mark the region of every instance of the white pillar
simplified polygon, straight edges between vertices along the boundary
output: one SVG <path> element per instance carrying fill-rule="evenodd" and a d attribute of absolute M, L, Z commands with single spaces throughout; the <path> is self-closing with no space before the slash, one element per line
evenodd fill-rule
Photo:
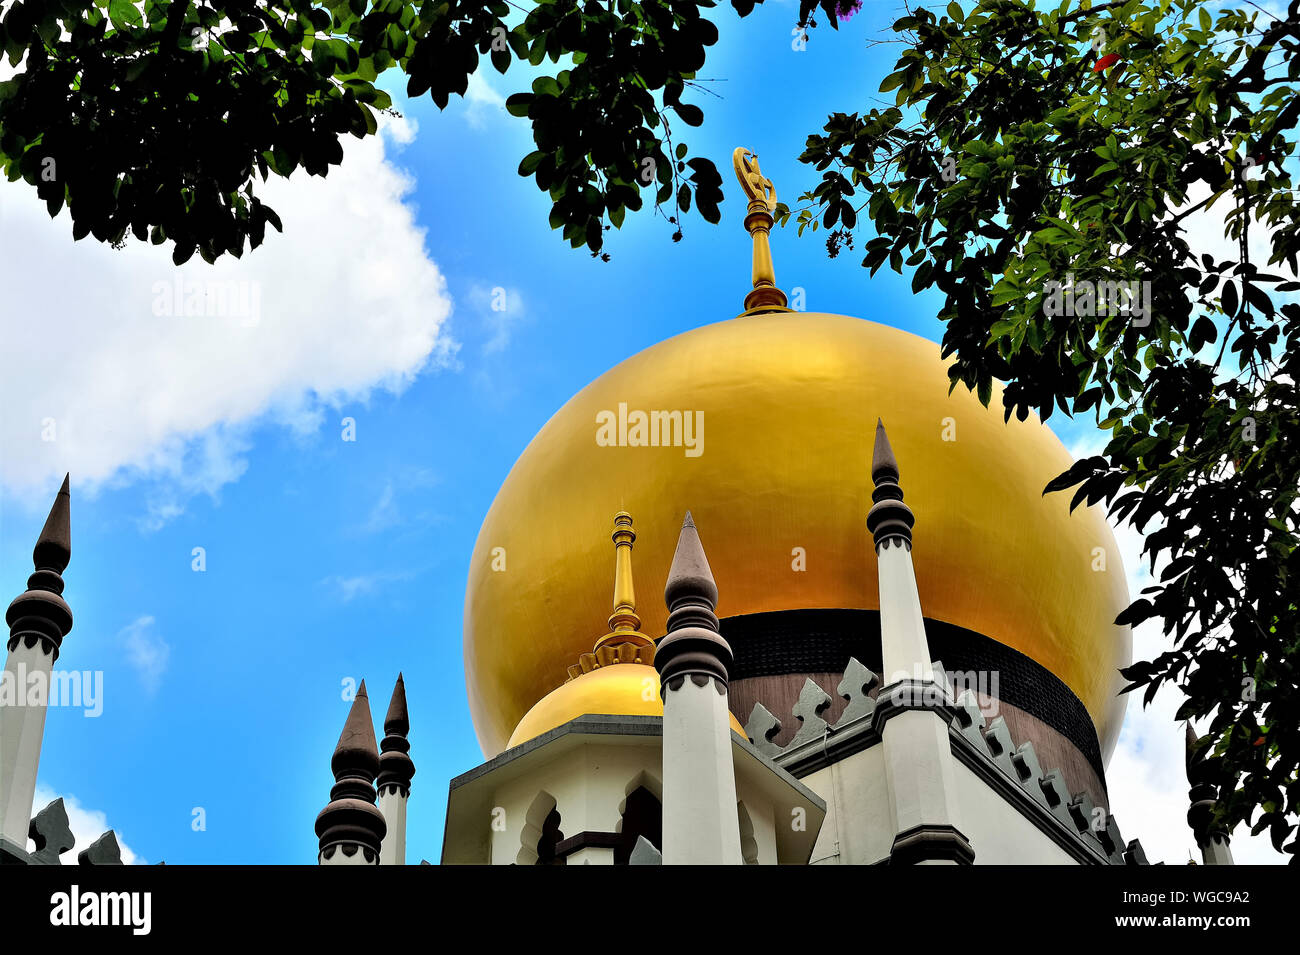
<path fill-rule="evenodd" d="M 403 675 L 399 673 L 384 723 L 385 735 L 380 745 L 379 772 L 376 782 L 378 793 L 378 807 L 385 820 L 386 830 L 381 846 L 379 865 L 406 865 L 406 820 L 411 781 L 415 773 L 415 768 L 409 756 L 409 721 Z"/>
<path fill-rule="evenodd" d="M 665 689 L 663 735 L 663 864 L 742 864 L 729 713 L 725 688 L 707 676 L 699 686 L 694 676 L 686 676 Z"/>
<path fill-rule="evenodd" d="M 379 865 L 405 865 L 406 843 L 406 822 L 408 795 L 396 785 L 382 787 L 378 799 L 378 807 L 384 818 L 387 828 L 381 847 Z"/>
<path fill-rule="evenodd" d="M 952 864 L 973 861 L 973 852 L 960 828 L 955 761 L 948 732 L 951 719 L 949 689 L 935 682 L 911 554 L 913 514 L 903 500 L 898 467 L 882 423 L 878 422 L 872 463 L 873 505 L 866 522 L 873 534 L 877 556 L 884 685 L 876 703 L 888 707 L 882 738 L 894 836 L 891 858 L 901 864 Z"/>
<path fill-rule="evenodd" d="M 5 685 L 0 691 L 0 835 L 21 848 L 26 848 L 47 711 L 47 696 L 54 659 L 53 650 L 42 640 L 37 640 L 31 647 L 20 641 L 7 655 L 3 677 Z M 29 688 L 33 691 L 29 706 Z"/>
<path fill-rule="evenodd" d="M 1228 837 L 1220 833 L 1214 833 L 1200 845 L 1204 865 L 1234 865 Z"/>
<path fill-rule="evenodd" d="M 70 562 L 70 478 L 66 475 L 33 551 L 34 571 L 27 580 L 27 590 L 12 601 L 5 615 L 10 628 L 6 661 L 0 688 L 0 836 L 22 849 L 26 848 L 51 685 L 50 676 L 62 642 L 73 626 L 72 612 L 61 595 L 65 585 L 61 575 Z"/>
<path fill-rule="evenodd" d="M 910 548 L 901 538 L 884 540 L 877 548 L 882 648 L 882 674 L 885 685 L 904 679 L 925 679 L 931 676 L 931 662 Z"/>
<path fill-rule="evenodd" d="M 664 593 L 669 612 L 666 635 L 655 651 L 655 665 L 660 674 L 663 700 L 663 864 L 742 864 L 727 689 L 728 671 L 733 652 L 720 633 L 716 614 L 717 588 L 689 511 L 684 522 Z"/>

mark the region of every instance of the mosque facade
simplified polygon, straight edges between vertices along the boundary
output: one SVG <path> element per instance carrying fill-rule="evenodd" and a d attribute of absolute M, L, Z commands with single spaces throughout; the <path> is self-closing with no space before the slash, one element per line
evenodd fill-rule
<path fill-rule="evenodd" d="M 733 167 L 749 201 L 744 224 L 753 242 L 752 286 L 737 317 L 696 328 L 629 358 L 577 394 L 543 427 L 510 472 L 485 518 L 471 558 L 463 621 L 467 700 L 485 761 L 450 780 L 442 864 L 1147 864 L 1140 842 L 1120 834 L 1104 775 L 1124 717 L 1121 669 L 1132 660 L 1131 632 L 1113 621 L 1130 600 L 1118 546 L 1100 508 L 1076 508 L 1042 488 L 1073 459 L 1038 419 L 1008 420 L 951 381 L 936 344 L 857 317 L 792 311 L 776 285 L 769 241 L 777 195 L 750 152 L 736 149 Z M 330 763 L 336 782 L 315 824 L 320 864 L 406 864 L 407 811 L 415 776 L 404 682 L 399 675 L 378 735 L 363 682 Z M 0 712 L 0 860 L 56 864 L 68 828 L 56 805 L 31 817 L 44 708 L 10 700 Z M 50 673 L 72 621 L 60 578 L 71 556 L 67 481 L 37 544 L 28 589 L 10 605 L 5 685 L 17 685 L 20 671 Z M 1213 797 L 1189 754 L 1190 821 L 1206 864 L 1231 864 L 1227 836 L 1211 829 Z M 116 862 L 111 832 L 82 854 L 86 862 Z M 664 599 L 638 599 L 647 581 Z"/>

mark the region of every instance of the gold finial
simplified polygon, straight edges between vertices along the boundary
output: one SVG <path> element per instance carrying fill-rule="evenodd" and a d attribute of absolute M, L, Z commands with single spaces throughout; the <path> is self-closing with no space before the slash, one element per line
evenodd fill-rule
<path fill-rule="evenodd" d="M 631 563 L 631 549 L 636 536 L 632 526 L 632 516 L 623 510 L 616 515 L 612 539 L 616 546 L 616 560 L 613 613 L 607 620 L 613 634 L 640 630 L 641 622 L 635 611 L 635 597 Z"/>
<path fill-rule="evenodd" d="M 774 221 L 773 212 L 777 203 L 776 191 L 771 181 L 762 175 L 756 155 L 743 147 L 737 147 L 733 153 L 733 165 L 738 180 L 748 199 L 747 213 L 744 224 L 753 241 L 752 289 L 744 298 L 745 315 L 790 311 L 785 294 L 775 286 L 774 268 L 768 237 Z"/>
<path fill-rule="evenodd" d="M 653 647 L 653 640 L 640 632 L 641 621 L 635 609 L 635 597 L 631 559 L 632 545 L 636 538 L 630 513 L 621 511 L 616 515 L 612 539 L 615 544 L 615 579 L 613 599 L 613 612 L 608 619 L 610 632 L 598 640 L 594 648 L 598 653 L 602 647 L 632 644 L 638 647 Z"/>

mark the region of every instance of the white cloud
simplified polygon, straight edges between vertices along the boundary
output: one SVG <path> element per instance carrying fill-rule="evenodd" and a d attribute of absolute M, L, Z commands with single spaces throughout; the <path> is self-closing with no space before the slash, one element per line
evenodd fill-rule
<path fill-rule="evenodd" d="M 74 847 L 60 857 L 63 865 L 76 864 L 76 854 L 88 848 L 110 827 L 105 812 L 87 809 L 81 805 L 75 796 L 64 794 L 62 796 L 75 842 Z M 33 803 L 33 815 L 61 796 L 38 782 Z M 148 864 L 135 854 L 124 841 L 121 832 L 115 832 L 123 863 L 128 865 Z M 34 844 L 29 838 L 27 846 L 28 851 L 34 851 Z"/>
<path fill-rule="evenodd" d="M 120 631 L 117 636 L 125 651 L 128 662 L 137 672 L 143 685 L 150 694 L 156 692 L 166 669 L 170 654 L 170 647 L 164 639 L 153 630 L 155 619 L 151 616 L 141 616 Z"/>
<path fill-rule="evenodd" d="M 415 133 L 407 120 L 391 120 L 381 136 L 345 140 L 346 160 L 325 178 L 302 175 L 261 185 L 260 194 L 282 217 L 285 234 L 271 232 L 261 249 L 208 266 L 197 257 L 178 270 L 171 265 L 168 249 L 132 242 L 118 252 L 90 239 L 73 243 L 67 214 L 51 221 L 29 186 L 20 183 L 0 185 L 0 219 L 8 249 L 0 264 L 0 330 L 6 342 L 0 380 L 0 484 L 37 506 L 68 469 L 82 488 L 144 480 L 151 483 L 151 499 L 141 525 L 151 529 L 176 516 L 195 493 L 213 495 L 244 472 L 252 430 L 269 423 L 301 434 L 319 429 L 328 408 L 365 399 L 376 388 L 399 393 L 425 368 L 447 364 L 456 348 L 443 327 L 452 307 L 441 272 L 425 253 L 423 232 L 406 202 L 414 182 L 386 154 Z M 219 314 L 220 292 L 227 296 L 226 317 Z"/>
<path fill-rule="evenodd" d="M 359 595 L 373 593 L 382 578 L 377 574 L 348 576 L 334 575 L 321 581 L 322 585 L 336 591 L 343 602 L 347 603 Z"/>
<path fill-rule="evenodd" d="M 485 127 L 489 118 L 499 115 L 506 115 L 505 106 L 505 97 L 492 86 L 484 75 L 484 69 L 480 68 L 469 76 L 467 89 L 464 97 L 466 104 L 466 119 L 470 126 L 476 129 L 481 129 Z"/>
<path fill-rule="evenodd" d="M 358 529 L 362 534 L 374 534 L 397 527 L 408 528 L 425 525 L 436 518 L 429 510 L 418 508 L 412 510 L 409 505 L 403 507 L 403 498 L 411 490 L 422 492 L 436 485 L 437 477 L 432 471 L 422 468 L 407 468 L 399 471 L 386 480 L 365 521 Z"/>
<path fill-rule="evenodd" d="M 405 571 L 392 573 L 378 572 L 350 576 L 332 575 L 321 580 L 320 585 L 334 592 L 342 602 L 348 603 L 357 597 L 373 595 L 385 584 L 408 581 L 417 575 L 415 571 Z"/>
<path fill-rule="evenodd" d="M 1211 205 L 1190 214 L 1183 222 L 1190 251 L 1198 260 L 1202 254 L 1210 254 L 1217 262 L 1226 261 L 1237 262 L 1240 258 L 1239 241 L 1225 235 L 1227 218 L 1234 210 L 1234 196 L 1230 193 L 1220 197 Z M 1267 264 L 1272 252 L 1272 235 L 1276 230 L 1265 220 L 1256 219 L 1253 213 L 1247 238 L 1247 249 L 1250 259 L 1260 270 L 1290 278 L 1294 276 L 1287 263 Z M 1197 182 L 1188 191 L 1188 201 L 1179 209 L 1190 209 L 1210 197 L 1210 187 L 1203 182 Z M 1295 297 L 1281 292 L 1278 298 L 1289 299 Z"/>
<path fill-rule="evenodd" d="M 487 338 L 482 347 L 483 355 L 492 355 L 504 351 L 509 345 L 515 330 L 527 317 L 527 311 L 522 294 L 517 288 L 500 286 L 489 287 L 478 283 L 469 290 L 467 302 L 481 318 Z"/>

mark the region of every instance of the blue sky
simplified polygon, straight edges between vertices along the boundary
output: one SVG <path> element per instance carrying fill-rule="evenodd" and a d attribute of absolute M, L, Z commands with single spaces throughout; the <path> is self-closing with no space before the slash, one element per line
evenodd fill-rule
<path fill-rule="evenodd" d="M 0 583 L 15 596 L 30 572 L 30 551 L 64 469 L 73 471 L 73 553 L 65 592 L 77 620 L 59 665 L 104 672 L 106 706 L 98 719 L 54 708 L 47 723 L 40 779 L 46 790 L 73 798 L 147 862 L 314 862 L 313 818 L 329 798 L 329 758 L 346 714 L 344 681 L 366 679 L 377 724 L 400 669 L 409 691 L 414 778 L 407 860 L 439 857 L 448 779 L 482 761 L 466 706 L 461 653 L 461 615 L 469 554 L 496 489 L 535 432 L 576 391 L 623 358 L 680 331 L 734 316 L 748 283 L 750 253 L 728 158 L 735 145 L 751 147 L 790 205 L 818 176 L 795 160 L 830 111 L 864 110 L 898 53 L 897 45 L 868 46 L 901 9 L 893 0 L 871 0 L 837 33 L 820 26 L 805 52 L 792 49 L 795 4 L 770 3 L 742 21 L 725 5 L 714 13 L 722 35 L 703 73 L 719 96 L 696 97 L 708 120 L 686 136 L 693 154 L 711 156 L 725 176 L 722 224 L 687 218 L 683 242 L 670 242 L 671 226 L 643 211 L 607 237 L 608 264 L 571 249 L 547 225 L 549 200 L 515 170 L 532 145 L 529 128 L 497 104 L 526 82 L 488 70 L 472 96 L 439 113 L 429 101 L 396 102 L 406 121 L 381 142 L 350 146 L 344 169 L 277 203 L 287 228 L 238 268 L 265 284 L 265 318 L 256 329 L 198 332 L 191 323 L 161 337 L 149 323 L 146 289 L 173 271 L 149 250 L 118 252 L 72 244 L 66 218 L 50 223 L 21 186 L 0 186 L 7 258 L 6 359 L 31 366 L 4 386 Z M 805 288 L 808 309 L 856 314 L 938 340 L 937 296 L 910 294 L 909 277 L 883 271 L 870 280 L 853 252 L 828 261 L 820 235 L 797 240 L 791 228 L 773 236 L 779 286 Z M 34 394 L 80 424 L 67 439 L 35 444 L 42 409 Z M 1091 426 L 1051 420 L 1067 447 L 1087 445 Z M 1129 807 L 1116 801 L 1124 832 L 1148 839 Z M 115 393 L 115 371 L 146 382 L 132 396 Z M 1179 744 L 1160 736 L 1166 762 L 1177 761 Z M 356 441 L 342 441 L 343 418 L 355 419 Z M 506 312 L 489 308 L 497 288 L 506 289 Z M 192 570 L 194 547 L 205 548 L 206 571 Z M 1166 782 L 1168 807 L 1186 797 Z M 192 828 L 196 807 L 204 810 L 206 830 Z M 310 288 L 334 281 L 324 298 Z"/>

